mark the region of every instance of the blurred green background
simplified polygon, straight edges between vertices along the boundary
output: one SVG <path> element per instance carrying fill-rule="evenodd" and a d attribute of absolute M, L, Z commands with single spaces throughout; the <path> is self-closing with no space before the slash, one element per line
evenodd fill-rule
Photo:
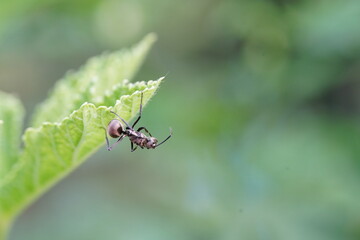
<path fill-rule="evenodd" d="M 157 32 L 159 39 L 135 80 L 155 79 L 168 73 L 166 80 L 158 93 L 146 107 L 140 125 L 145 126 L 159 139 L 167 137 L 169 125 L 174 129 L 174 137 L 155 151 L 141 150 L 130 154 L 130 145 L 127 140 L 110 153 L 104 148 L 68 177 L 58 184 L 30 207 L 17 220 L 10 234 L 10 239 L 95 240 L 133 239 L 137 240 L 180 239 L 209 240 L 262 239 L 360 239 L 360 4 L 358 0 L 339 1 L 281 0 L 200 0 L 196 1 L 134 0 L 16 0 L 0 2 L 0 86 L 2 90 L 17 94 L 24 103 L 29 117 L 37 103 L 45 99 L 49 90 L 69 69 L 78 69 L 90 56 L 132 45 L 149 32 Z"/>

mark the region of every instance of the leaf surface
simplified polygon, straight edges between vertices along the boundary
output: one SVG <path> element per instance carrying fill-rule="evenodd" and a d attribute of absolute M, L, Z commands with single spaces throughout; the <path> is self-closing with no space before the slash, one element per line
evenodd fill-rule
<path fill-rule="evenodd" d="M 99 106 L 104 102 L 104 98 L 112 91 L 115 85 L 121 84 L 127 80 L 131 80 L 137 71 L 156 38 L 155 34 L 148 34 L 141 42 L 129 49 L 125 49 L 112 53 L 105 53 L 100 56 L 92 58 L 77 72 L 69 72 L 62 80 L 58 82 L 47 100 L 39 106 L 33 118 L 33 126 L 40 126 L 44 121 L 53 122 L 58 122 L 70 114 L 73 110 L 77 109 L 85 102 L 91 102 L 97 106 Z"/>

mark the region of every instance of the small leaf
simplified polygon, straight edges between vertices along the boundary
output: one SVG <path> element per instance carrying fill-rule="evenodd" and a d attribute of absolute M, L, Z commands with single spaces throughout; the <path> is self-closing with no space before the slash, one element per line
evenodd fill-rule
<path fill-rule="evenodd" d="M 19 100 L 15 97 L 9 94 L 0 91 L 0 178 L 7 173 L 14 163 L 17 161 L 19 152 L 20 140 L 20 135 L 22 131 L 23 126 L 23 122 L 24 110 Z"/>

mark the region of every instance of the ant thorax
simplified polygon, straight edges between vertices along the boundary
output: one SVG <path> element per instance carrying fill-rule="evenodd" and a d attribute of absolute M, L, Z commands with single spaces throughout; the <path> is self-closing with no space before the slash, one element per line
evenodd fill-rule
<path fill-rule="evenodd" d="M 148 149 L 155 148 L 157 143 L 158 142 L 156 138 L 152 137 L 149 137 L 144 134 L 140 132 L 138 132 L 132 129 L 126 129 L 126 130 L 125 134 L 129 137 L 130 141 L 139 146 L 142 148 L 144 148 L 144 147 Z"/>
<path fill-rule="evenodd" d="M 129 128 L 126 128 L 125 133 L 125 135 L 129 137 L 130 139 L 135 138 L 142 138 L 147 137 L 142 133 L 138 132 L 133 129 Z"/>

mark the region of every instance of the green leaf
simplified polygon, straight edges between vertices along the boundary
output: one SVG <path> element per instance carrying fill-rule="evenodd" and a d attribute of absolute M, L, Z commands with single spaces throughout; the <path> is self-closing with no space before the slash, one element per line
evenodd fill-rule
<path fill-rule="evenodd" d="M 105 130 L 110 120 L 116 117 L 109 111 L 114 111 L 127 121 L 136 115 L 139 110 L 141 93 L 143 93 L 143 104 L 144 106 L 156 91 L 163 78 L 153 81 L 132 83 L 128 81 L 136 72 L 155 39 L 155 35 L 148 35 L 144 40 L 130 50 L 125 50 L 91 59 L 80 71 L 69 74 L 57 84 L 49 98 L 38 108 L 33 121 L 35 127 L 28 128 L 23 136 L 24 146 L 23 152 L 19 153 L 19 139 L 22 123 L 23 111 L 18 99 L 6 94 L 0 94 L 0 118 L 0 141 L 1 145 L 0 152 L 2 172 L 0 176 L 0 240 L 4 237 L 6 230 L 16 216 L 28 205 L 54 184 L 76 168 L 89 156 L 105 143 Z"/>
<path fill-rule="evenodd" d="M 23 125 L 23 119 L 24 111 L 22 105 L 18 99 L 12 95 L 0 92 L 0 178 L 8 172 L 12 166 L 18 159 L 20 142 L 20 135 L 22 131 Z"/>
<path fill-rule="evenodd" d="M 139 44 L 128 50 L 123 50 L 113 53 L 106 53 L 98 57 L 90 59 L 82 69 L 76 72 L 69 72 L 63 80 L 58 82 L 47 101 L 40 105 L 35 114 L 33 120 L 33 126 L 39 126 L 45 121 L 54 122 L 58 122 L 70 114 L 73 110 L 77 109 L 85 102 L 91 102 L 98 106 L 104 102 L 104 98 L 115 85 L 121 83 L 125 80 L 130 80 L 134 76 L 156 38 L 155 34 L 148 34 Z"/>
<path fill-rule="evenodd" d="M 145 104 L 155 92 L 161 81 L 161 78 L 157 81 L 142 82 L 134 85 L 130 84 L 119 87 L 125 91 L 132 88 L 133 94 L 123 96 L 118 100 L 113 108 L 105 106 L 96 107 L 93 103 L 84 103 L 79 110 L 74 111 L 71 115 L 59 123 L 44 123 L 40 128 L 28 128 L 24 136 L 25 149 L 21 156 L 19 164 L 7 175 L 0 184 L 0 217 L 10 218 L 53 184 L 75 168 L 100 147 L 105 143 L 105 129 L 110 120 L 115 117 L 109 110 L 115 111 L 126 120 L 130 120 L 138 112 L 140 103 L 140 90 L 144 95 L 143 103 Z"/>

